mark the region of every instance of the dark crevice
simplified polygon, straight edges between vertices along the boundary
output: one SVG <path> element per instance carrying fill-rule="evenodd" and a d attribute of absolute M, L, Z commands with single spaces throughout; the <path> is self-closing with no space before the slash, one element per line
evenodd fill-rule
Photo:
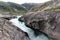
<path fill-rule="evenodd" d="M 47 34 L 37 29 L 35 29 L 29 26 L 29 25 L 25 25 L 30 28 L 34 31 L 36 37 L 40 35 L 41 33 L 48 37 L 49 37 Z"/>

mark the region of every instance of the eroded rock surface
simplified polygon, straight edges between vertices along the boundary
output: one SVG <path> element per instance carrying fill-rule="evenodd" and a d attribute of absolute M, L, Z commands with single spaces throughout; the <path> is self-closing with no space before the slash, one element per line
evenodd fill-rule
<path fill-rule="evenodd" d="M 20 21 L 24 21 L 26 25 L 30 27 L 31 28 L 37 29 L 45 33 L 54 40 L 60 40 L 60 11 L 51 11 L 47 12 L 39 12 L 26 14 L 19 19 Z"/>
<path fill-rule="evenodd" d="M 10 22 L 8 22 L 10 21 L 3 18 L 0 18 L 0 40 L 28 40 L 30 39 L 26 36 L 25 32 L 24 32 L 15 26 Z"/>

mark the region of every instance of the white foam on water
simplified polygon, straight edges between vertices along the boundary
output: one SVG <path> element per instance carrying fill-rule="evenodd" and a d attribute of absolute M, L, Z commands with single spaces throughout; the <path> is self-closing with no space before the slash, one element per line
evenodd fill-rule
<path fill-rule="evenodd" d="M 25 26 L 25 23 L 23 22 L 18 21 L 18 18 L 22 16 L 17 16 L 17 18 L 12 19 L 9 21 L 13 23 L 12 24 L 16 26 L 22 30 L 27 33 L 30 39 L 31 40 L 50 40 L 48 37 L 43 34 L 36 37 L 33 30 Z"/>

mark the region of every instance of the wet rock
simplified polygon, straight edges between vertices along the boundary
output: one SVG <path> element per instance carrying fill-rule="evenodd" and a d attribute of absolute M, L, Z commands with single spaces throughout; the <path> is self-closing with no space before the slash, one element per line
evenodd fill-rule
<path fill-rule="evenodd" d="M 0 18 L 0 40 L 29 40 L 28 36 L 26 36 L 25 32 L 24 32 L 15 26 L 10 22 L 8 22 L 10 21 L 3 18 Z"/>
<path fill-rule="evenodd" d="M 31 28 L 32 28 L 36 29 L 45 33 L 54 40 L 60 40 L 60 11 L 50 11 L 48 12 L 38 12 L 34 13 L 26 14 L 25 15 L 21 17 L 22 21 L 24 21 L 26 25 L 27 26 Z"/>

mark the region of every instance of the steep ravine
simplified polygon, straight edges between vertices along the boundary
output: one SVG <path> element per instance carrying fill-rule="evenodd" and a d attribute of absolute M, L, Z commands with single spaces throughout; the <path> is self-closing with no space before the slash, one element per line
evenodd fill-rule
<path fill-rule="evenodd" d="M 50 39 L 47 35 L 42 32 L 36 31 L 35 29 L 35 31 L 32 29 L 26 26 L 25 23 L 18 20 L 19 19 L 19 15 L 18 17 L 10 20 L 11 23 L 12 21 L 12 24 L 16 26 L 22 30 L 23 31 L 27 33 L 30 39 L 31 40 L 53 40 L 51 39 Z"/>

